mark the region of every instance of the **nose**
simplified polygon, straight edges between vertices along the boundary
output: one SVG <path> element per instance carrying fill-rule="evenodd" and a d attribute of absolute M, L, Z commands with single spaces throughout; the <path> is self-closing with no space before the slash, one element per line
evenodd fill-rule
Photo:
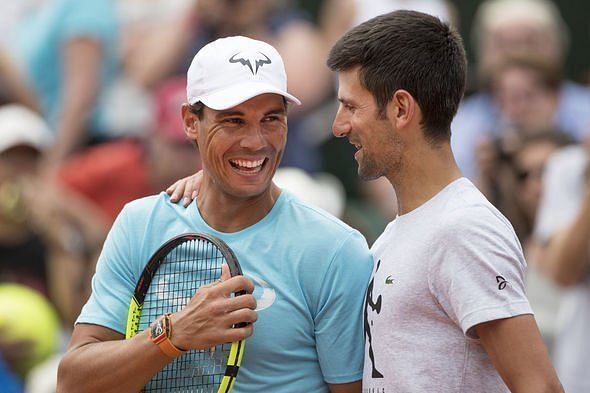
<path fill-rule="evenodd" d="M 340 104 L 333 123 L 332 128 L 333 135 L 337 137 L 345 137 L 350 131 L 350 123 L 344 109 L 342 104 Z"/>
<path fill-rule="evenodd" d="M 255 151 L 259 150 L 263 148 L 267 145 L 266 139 L 260 126 L 253 126 L 247 128 L 244 132 L 240 141 L 240 145 L 241 147 Z"/>

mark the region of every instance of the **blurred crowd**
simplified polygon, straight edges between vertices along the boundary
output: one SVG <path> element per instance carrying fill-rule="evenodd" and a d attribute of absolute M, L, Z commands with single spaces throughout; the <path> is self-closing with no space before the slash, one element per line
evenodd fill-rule
<path fill-rule="evenodd" d="M 231 35 L 244 35 L 272 43 L 285 60 L 290 91 L 304 103 L 289 111 L 289 141 L 276 182 L 329 211 L 364 233 L 370 245 L 396 215 L 395 194 L 384 179 L 368 182 L 358 181 L 349 143 L 331 137 L 331 125 L 337 105 L 335 79 L 324 64 L 330 47 L 345 30 L 378 14 L 402 8 L 428 12 L 458 27 L 462 21 L 456 5 L 444 0 L 326 0 L 314 2 L 286 0 L 23 0 L 0 2 L 0 308 L 0 384 L 3 392 L 54 392 L 56 359 L 65 347 L 74 322 L 90 291 L 90 281 L 101 246 L 115 217 L 127 201 L 163 191 L 175 181 L 200 169 L 199 151 L 185 139 L 179 108 L 186 98 L 185 73 L 195 52 L 211 39 Z M 590 391 L 590 378 L 584 369 L 590 348 L 590 192 L 588 162 L 590 140 L 590 87 L 565 74 L 571 31 L 555 3 L 548 0 L 487 0 L 480 2 L 471 25 L 469 52 L 476 58 L 470 66 L 469 90 L 452 125 L 452 147 L 462 171 L 511 221 L 527 255 L 529 296 L 566 392 Z M 25 317 L 2 306 L 21 303 Z"/>

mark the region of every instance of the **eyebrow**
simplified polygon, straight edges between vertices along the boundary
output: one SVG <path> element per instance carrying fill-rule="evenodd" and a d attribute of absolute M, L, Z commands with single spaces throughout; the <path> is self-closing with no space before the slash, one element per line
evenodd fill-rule
<path fill-rule="evenodd" d="M 245 113 L 241 111 L 237 110 L 225 110 L 217 113 L 215 117 L 216 119 L 220 119 L 225 117 L 238 116 L 245 116 Z M 282 114 L 282 115 L 286 114 L 286 108 L 282 107 L 280 108 L 272 109 L 265 113 L 264 116 L 266 116 L 276 114 Z"/>

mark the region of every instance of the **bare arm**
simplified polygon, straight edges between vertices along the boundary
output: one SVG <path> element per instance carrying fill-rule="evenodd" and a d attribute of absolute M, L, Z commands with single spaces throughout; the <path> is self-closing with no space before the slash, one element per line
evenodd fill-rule
<path fill-rule="evenodd" d="M 178 20 L 174 19 L 157 24 L 143 25 L 130 29 L 126 32 L 127 46 L 123 56 L 124 65 L 127 75 L 145 88 L 151 88 L 155 86 L 172 73 L 182 59 L 183 54 L 194 35 L 190 33 L 195 29 L 196 21 L 194 10 L 190 10 Z"/>
<path fill-rule="evenodd" d="M 64 76 L 64 84 L 62 94 L 62 106 L 57 126 L 57 139 L 49 158 L 50 163 L 59 163 L 81 143 L 85 136 L 87 122 L 95 102 L 100 81 L 101 71 L 102 48 L 99 42 L 88 38 L 77 38 L 68 42 L 63 49 L 64 67 L 62 71 Z"/>
<path fill-rule="evenodd" d="M 27 84 L 23 76 L 8 54 L 6 53 L 0 48 L 0 78 L 5 85 L 12 99 L 36 111 L 39 111 L 39 104 L 33 90 Z"/>
<path fill-rule="evenodd" d="M 539 260 L 540 267 L 556 284 L 564 286 L 574 285 L 581 280 L 587 271 L 589 266 L 590 236 L 590 188 L 587 187 L 580 211 L 575 219 L 571 224 L 555 234 L 544 248 Z"/>
<path fill-rule="evenodd" d="M 80 391 L 89 392 L 137 392 L 159 371 L 172 359 L 166 355 L 150 340 L 147 329 L 130 340 L 123 340 L 123 335 L 105 327 L 87 324 L 77 324 L 74 330 L 68 351 L 60 363 L 58 374 L 58 391 L 63 393 Z M 256 303 L 252 294 L 254 287 L 250 280 L 242 276 L 237 276 L 222 282 L 199 288 L 195 295 L 184 309 L 172 315 L 173 334 L 171 340 L 176 347 L 187 349 L 206 349 L 221 343 L 236 341 L 250 336 L 253 331 L 253 323 L 257 318 L 255 310 Z M 248 294 L 230 298 L 230 293 L 246 289 Z M 233 325 L 242 322 L 251 322 L 243 328 L 232 328 Z"/>
<path fill-rule="evenodd" d="M 342 384 L 331 384 L 329 385 L 330 393 L 360 393 L 361 391 L 362 385 L 362 381 L 359 380 L 354 382 Z"/>
<path fill-rule="evenodd" d="M 524 392 L 538 393 L 553 392 L 564 392 L 551 363 L 546 349 L 535 321 L 533 315 L 521 315 L 515 317 L 482 323 L 476 327 L 477 333 L 493 364 L 511 392 L 519 393 Z"/>

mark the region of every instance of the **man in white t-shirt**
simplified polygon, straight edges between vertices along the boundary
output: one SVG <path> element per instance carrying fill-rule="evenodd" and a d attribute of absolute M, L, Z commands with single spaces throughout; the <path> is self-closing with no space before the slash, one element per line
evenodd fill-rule
<path fill-rule="evenodd" d="M 450 148 L 450 124 L 464 91 L 466 64 L 464 48 L 457 32 L 434 17 L 413 11 L 396 11 L 370 20 L 350 30 L 332 48 L 327 65 L 338 73 L 340 106 L 333 125 L 334 136 L 347 138 L 356 148 L 359 177 L 369 180 L 385 176 L 395 188 L 400 215 L 389 225 L 373 247 L 376 266 L 367 292 L 364 312 L 366 343 L 363 391 L 369 393 L 418 392 L 558 392 L 562 389 L 551 364 L 524 291 L 523 278 L 525 263 L 520 245 L 511 225 L 459 171 Z"/>
<path fill-rule="evenodd" d="M 558 321 L 558 329 L 554 350 L 554 361 L 559 376 L 567 393 L 583 393 L 590 392 L 590 377 L 588 373 L 588 363 L 590 359 L 590 341 L 588 334 L 590 327 L 590 187 L 588 181 L 588 150 L 582 146 L 570 146 L 562 149 L 553 155 L 548 162 L 544 175 L 544 187 L 535 230 L 535 240 L 543 247 L 539 260 L 541 270 L 555 283 L 564 289 Z"/>

